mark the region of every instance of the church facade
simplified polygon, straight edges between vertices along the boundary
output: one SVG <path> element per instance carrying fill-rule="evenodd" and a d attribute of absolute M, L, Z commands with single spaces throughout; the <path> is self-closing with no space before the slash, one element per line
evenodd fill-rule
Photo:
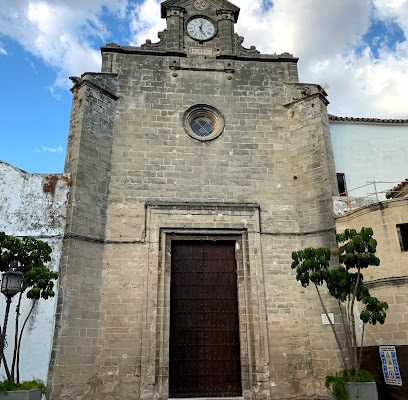
<path fill-rule="evenodd" d="M 320 306 L 312 291 L 302 289 L 290 268 L 292 252 L 309 246 L 335 247 L 335 226 L 332 197 L 338 193 L 329 128 L 326 93 L 319 85 L 299 83 L 296 58 L 289 54 L 263 55 L 253 47 L 246 49 L 234 29 L 240 9 L 224 0 L 167 0 L 160 7 L 168 28 L 159 34 L 160 41 L 133 48 L 111 43 L 102 48 L 102 72 L 73 77 L 73 100 L 65 172 L 72 176 L 60 270 L 59 292 L 54 339 L 48 381 L 50 399 L 73 399 L 80 400 L 203 398 L 278 399 L 324 395 L 324 376 L 340 367 L 331 327 L 322 324 Z"/>

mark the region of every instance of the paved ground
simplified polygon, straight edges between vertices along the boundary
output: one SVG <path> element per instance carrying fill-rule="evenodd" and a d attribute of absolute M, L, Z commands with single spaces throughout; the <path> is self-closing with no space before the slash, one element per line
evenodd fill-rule
<path fill-rule="evenodd" d="M 297 397 L 285 399 L 286 400 L 332 400 L 332 398 L 330 397 L 322 397 L 311 396 L 307 397 Z"/>

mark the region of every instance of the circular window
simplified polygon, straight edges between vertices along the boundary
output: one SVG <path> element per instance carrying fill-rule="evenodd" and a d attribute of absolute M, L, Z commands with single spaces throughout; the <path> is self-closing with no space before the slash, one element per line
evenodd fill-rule
<path fill-rule="evenodd" d="M 223 132 L 224 126 L 224 118 L 220 112 L 212 106 L 200 104 L 192 107 L 187 110 L 184 116 L 184 129 L 189 136 L 197 140 L 203 141 L 212 140 L 218 137 Z"/>
<path fill-rule="evenodd" d="M 194 133 L 199 136 L 201 137 L 205 137 L 211 135 L 211 134 L 214 130 L 214 126 L 211 120 L 207 118 L 203 117 L 198 117 L 200 118 L 197 118 L 192 122 L 191 127 Z"/>

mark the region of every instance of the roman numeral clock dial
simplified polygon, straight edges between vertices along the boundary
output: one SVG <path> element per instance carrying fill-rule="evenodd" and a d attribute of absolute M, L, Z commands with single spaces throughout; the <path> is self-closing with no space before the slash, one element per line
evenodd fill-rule
<path fill-rule="evenodd" d="M 190 36 L 194 39 L 200 41 L 206 41 L 212 39 L 216 33 L 216 29 L 214 23 L 210 19 L 203 17 L 194 17 L 187 22 L 187 31 Z"/>

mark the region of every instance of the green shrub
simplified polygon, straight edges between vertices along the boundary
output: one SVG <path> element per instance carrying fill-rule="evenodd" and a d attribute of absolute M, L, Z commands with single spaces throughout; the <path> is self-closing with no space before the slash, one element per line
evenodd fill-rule
<path fill-rule="evenodd" d="M 296 278 L 303 287 L 314 286 L 319 298 L 323 311 L 329 322 L 339 348 L 344 370 L 349 371 L 354 370 L 356 376 L 361 364 L 363 347 L 359 344 L 364 342 L 364 325 L 360 333 L 356 326 L 355 306 L 359 303 L 360 315 L 360 320 L 365 324 L 384 324 L 388 307 L 388 304 L 371 295 L 363 276 L 362 271 L 371 266 L 380 266 L 380 259 L 375 256 L 377 243 L 373 236 L 373 229 L 363 227 L 359 233 L 353 229 L 346 229 L 344 233 L 339 233 L 335 236 L 339 247 L 332 252 L 329 248 L 314 248 L 310 247 L 300 251 L 293 252 L 291 268 L 296 271 Z M 320 287 L 325 283 L 330 295 L 337 300 L 341 317 L 342 326 L 345 339 L 345 343 L 341 340 L 334 324 L 329 315 L 329 310 L 324 301 Z M 337 254 L 339 263 L 337 267 L 331 265 L 331 254 Z"/>
<path fill-rule="evenodd" d="M 373 376 L 367 371 L 361 368 L 356 375 L 354 370 L 343 370 L 338 372 L 334 375 L 328 375 L 325 381 L 325 385 L 329 392 L 333 397 L 334 400 L 348 400 L 348 396 L 346 382 L 374 382 L 375 380 Z"/>
<path fill-rule="evenodd" d="M 40 388 L 43 394 L 45 394 L 45 383 L 40 380 L 38 380 L 24 381 L 19 384 L 13 383 L 7 380 L 5 380 L 0 382 L 0 392 L 14 391 L 27 390 L 36 389 Z"/>
<path fill-rule="evenodd" d="M 52 248 L 46 242 L 30 237 L 19 238 L 0 231 L 0 273 L 9 270 L 12 262 L 17 264 L 19 271 L 23 273 L 23 278 L 20 292 L 16 296 L 16 312 L 13 350 L 9 360 L 3 357 L 0 362 L 3 362 L 7 380 L 12 384 L 15 383 L 17 388 L 23 387 L 20 384 L 20 356 L 23 352 L 22 340 L 24 331 L 28 324 L 28 321 L 35 309 L 35 306 L 40 299 L 46 300 L 55 296 L 54 285 L 54 281 L 58 278 L 58 274 L 50 269 L 50 265 Z M 23 296 L 30 300 L 28 303 L 31 307 L 26 315 L 20 314 Z M 0 391 L 8 390 L 4 384 L 0 387 Z M 1 333 L 6 336 L 6 331 Z M 22 325 L 20 322 L 22 317 Z"/>

